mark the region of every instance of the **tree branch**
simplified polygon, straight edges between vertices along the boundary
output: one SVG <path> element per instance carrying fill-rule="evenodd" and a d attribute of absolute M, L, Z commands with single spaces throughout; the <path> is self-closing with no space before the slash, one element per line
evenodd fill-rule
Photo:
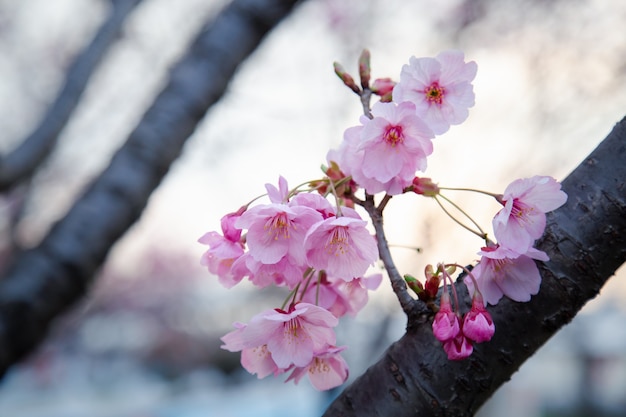
<path fill-rule="evenodd" d="M 67 72 L 64 85 L 41 122 L 29 136 L 16 148 L 9 155 L 0 155 L 0 191 L 4 191 L 13 187 L 18 183 L 31 177 L 40 165 L 47 157 L 55 146 L 60 133 L 67 123 L 78 104 L 81 97 L 93 73 L 110 46 L 116 39 L 123 24 L 130 13 L 141 0 L 125 0 L 113 2 L 111 14 L 107 20 L 100 28 L 90 44 L 78 55 L 69 68 Z"/>
<path fill-rule="evenodd" d="M 477 345 L 470 359 L 458 362 L 449 361 L 424 316 L 409 320 L 406 334 L 389 348 L 382 358 L 357 379 L 333 402 L 324 415 L 328 417 L 369 416 L 472 416 L 485 401 L 532 355 L 559 329 L 570 321 L 588 300 L 596 296 L 603 285 L 626 260 L 626 163 L 626 118 L 619 122 L 608 136 L 561 184 L 569 197 L 566 205 L 549 214 L 545 235 L 537 244 L 538 248 L 547 252 L 552 260 L 538 265 L 543 278 L 540 292 L 527 303 L 517 303 L 505 298 L 489 310 L 496 324 L 496 334 L 490 342 Z M 463 284 L 457 284 L 458 289 L 469 299 Z"/>
<path fill-rule="evenodd" d="M 105 258 L 110 248 L 139 217 L 150 195 L 167 172 L 170 165 L 178 156 L 185 141 L 191 134 L 209 107 L 219 100 L 240 63 L 250 55 L 269 31 L 290 13 L 299 0 L 235 0 L 219 14 L 215 20 L 199 34 L 187 54 L 171 71 L 169 82 L 146 113 L 127 141 L 114 156 L 107 169 L 95 180 L 62 220 L 57 223 L 38 247 L 19 256 L 0 283 L 0 374 L 4 374 L 8 367 L 35 347 L 45 334 L 52 319 L 81 297 L 92 282 L 94 273 Z"/>

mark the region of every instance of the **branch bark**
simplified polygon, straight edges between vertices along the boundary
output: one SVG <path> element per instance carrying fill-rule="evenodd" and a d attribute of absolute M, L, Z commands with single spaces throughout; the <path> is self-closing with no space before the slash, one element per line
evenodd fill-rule
<path fill-rule="evenodd" d="M 64 84 L 53 103 L 38 126 L 9 155 L 0 155 L 0 191 L 4 191 L 31 177 L 52 150 L 57 142 L 58 137 L 70 118 L 78 104 L 94 71 L 110 47 L 115 41 L 126 18 L 142 0 L 123 0 L 113 2 L 110 16 L 100 28 L 91 42 L 75 59 L 67 72 Z"/>
<path fill-rule="evenodd" d="M 0 375 L 4 374 L 9 366 L 33 349 L 44 336 L 52 320 L 82 296 L 92 281 L 94 274 L 112 246 L 139 217 L 151 193 L 158 185 L 180 152 L 185 141 L 191 134 L 209 107 L 220 99 L 237 68 L 257 47 L 268 32 L 290 13 L 300 0 L 235 0 L 220 13 L 217 18 L 200 33 L 187 53 L 171 72 L 169 81 L 127 141 L 113 157 L 108 167 L 76 202 L 67 215 L 55 225 L 39 246 L 20 255 L 0 282 Z"/>
<path fill-rule="evenodd" d="M 431 322 L 427 315 L 409 316 L 406 334 L 389 348 L 380 360 L 352 383 L 327 409 L 324 417 L 371 416 L 472 416 L 485 401 L 531 356 L 559 329 L 570 321 L 587 301 L 595 297 L 603 285 L 626 260 L 626 184 L 626 118 L 617 124 L 609 135 L 561 184 L 569 197 L 566 205 L 548 215 L 548 223 L 544 237 L 538 242 L 537 247 L 547 252 L 551 260 L 538 266 L 543 278 L 540 292 L 528 303 L 516 303 L 505 298 L 496 306 L 489 309 L 496 324 L 496 334 L 490 342 L 479 344 L 470 358 L 460 362 L 449 361 L 439 343 L 432 335 Z M 457 284 L 459 291 L 464 286 Z"/>

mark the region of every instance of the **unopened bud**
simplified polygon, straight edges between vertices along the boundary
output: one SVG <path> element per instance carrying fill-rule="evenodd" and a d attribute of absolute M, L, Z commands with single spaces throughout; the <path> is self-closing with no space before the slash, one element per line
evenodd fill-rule
<path fill-rule="evenodd" d="M 359 58 L 359 74 L 362 88 L 365 89 L 369 88 L 369 83 L 371 74 L 370 57 L 370 53 L 368 49 L 364 49 Z"/>
<path fill-rule="evenodd" d="M 422 283 L 414 277 L 408 274 L 404 274 L 404 279 L 410 289 L 417 295 L 421 298 L 421 296 L 420 295 L 424 293 L 424 288 Z"/>
<path fill-rule="evenodd" d="M 356 84 L 352 76 L 349 75 L 345 70 L 339 63 L 335 62 L 334 67 L 335 72 L 345 85 L 349 87 L 355 93 L 360 95 L 361 91 L 359 87 Z"/>
<path fill-rule="evenodd" d="M 433 182 L 430 178 L 425 178 L 415 177 L 412 183 L 413 191 L 417 194 L 423 195 L 429 197 L 434 197 L 439 194 L 439 189 L 438 185 Z"/>

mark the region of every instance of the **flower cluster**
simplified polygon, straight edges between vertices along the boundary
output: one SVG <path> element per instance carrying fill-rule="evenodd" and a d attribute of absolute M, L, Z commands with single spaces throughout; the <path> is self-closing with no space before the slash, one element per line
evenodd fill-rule
<path fill-rule="evenodd" d="M 260 378 L 292 371 L 290 378 L 298 382 L 304 375 L 308 375 L 313 385 L 320 390 L 328 389 L 343 383 L 348 375 L 347 366 L 339 354 L 345 348 L 335 346 L 335 335 L 332 329 L 339 318 L 347 314 L 355 316 L 368 300 L 367 290 L 376 289 L 383 277 L 379 273 L 365 278 L 366 271 L 377 259 L 378 254 L 375 240 L 366 227 L 367 223 L 356 211 L 347 207 L 334 207 L 321 194 L 303 193 L 288 189 L 287 181 L 280 176 L 278 188 L 270 184 L 265 185 L 270 202 L 240 209 L 223 217 L 221 223 L 223 233 L 209 232 L 198 240 L 209 247 L 200 261 L 229 289 L 246 277 L 257 287 L 272 285 L 287 288 L 291 291 L 287 309 L 278 308 L 264 312 L 252 318 L 249 324 L 236 324 L 236 329 L 223 338 L 225 350 L 242 351 L 242 366 Z"/>
<path fill-rule="evenodd" d="M 368 301 L 368 291 L 377 289 L 382 279 L 382 274 L 366 275 L 368 270 L 380 257 L 403 309 L 408 312 L 411 303 L 424 302 L 433 312 L 432 330 L 451 360 L 463 359 L 471 354 L 475 344 L 489 341 L 495 332 L 494 322 L 486 307 L 495 304 L 504 296 L 516 301 L 527 301 L 538 292 L 541 279 L 535 260 L 547 261 L 548 255 L 535 248 L 534 243 L 543 234 L 546 224 L 546 213 L 564 204 L 567 197 L 553 177 L 539 176 L 513 181 L 501 195 L 474 190 L 494 197 L 503 207 L 493 218 L 494 241 L 461 209 L 441 193 L 447 189 L 415 174 L 426 170 L 428 157 L 434 151 L 433 139 L 466 119 L 474 102 L 473 82 L 477 69 L 475 62 L 466 62 L 462 51 L 445 51 L 433 58 L 412 58 L 401 70 L 398 83 L 389 78 L 379 78 L 370 83 L 369 53 L 365 51 L 359 62 L 360 85 L 337 63 L 334 69 L 345 85 L 360 96 L 364 111 L 359 125 L 346 129 L 340 146 L 328 152 L 324 178 L 290 189 L 282 176 L 277 185 L 266 184 L 268 203 L 253 204 L 256 199 L 221 219 L 221 232 L 210 231 L 198 240 L 209 247 L 200 261 L 228 289 L 246 278 L 257 287 L 276 286 L 286 288 L 288 294 L 282 305 L 255 315 L 247 324 L 236 322 L 234 330 L 223 337 L 223 349 L 241 353 L 242 367 L 261 378 L 289 373 L 288 379 L 298 383 L 305 374 L 316 389 L 325 390 L 341 385 L 348 377 L 348 368 L 341 354 L 346 346 L 338 346 L 334 329 L 341 317 L 358 313 Z M 410 275 L 398 276 L 382 227 L 382 212 L 391 196 L 410 193 L 449 202 L 473 223 L 478 230 L 461 224 L 484 240 L 480 262 L 470 271 L 465 268 L 465 283 L 472 295 L 472 306 L 463 314 L 451 273 L 459 265 L 439 264 L 436 271 L 428 265 L 424 284 Z M 358 208 L 364 208 L 370 217 L 377 236 L 372 236 Z M 377 206 L 373 194 L 386 193 Z M 369 102 L 373 93 L 381 98 L 370 107 Z M 416 293 L 418 300 L 408 294 L 407 286 Z M 440 292 L 439 306 L 434 304 Z"/>
<path fill-rule="evenodd" d="M 561 189 L 560 185 L 555 179 L 545 176 L 536 176 L 529 178 L 516 180 L 505 189 L 504 194 L 495 197 L 504 206 L 495 216 L 492 223 L 495 237 L 498 243 L 489 242 L 479 253 L 481 260 L 473 271 L 478 289 L 483 295 L 486 303 L 495 305 L 503 295 L 518 302 L 530 301 L 531 295 L 538 294 L 541 278 L 537 266 L 533 260 L 548 261 L 549 257 L 546 253 L 533 247 L 535 240 L 542 236 L 546 225 L 546 213 L 559 207 L 566 202 L 567 196 Z M 474 281 L 467 276 L 464 281 L 470 290 L 474 289 Z"/>
<path fill-rule="evenodd" d="M 474 105 L 474 94 L 471 82 L 476 75 L 477 67 L 475 62 L 464 62 L 464 54 L 459 51 L 446 51 L 433 58 L 413 58 L 402 69 L 399 82 L 393 87 L 392 102 L 379 102 L 372 105 L 371 113 L 361 117 L 361 125 L 346 129 L 344 139 L 338 150 L 331 150 L 327 157 L 328 161 L 336 162 L 343 172 L 350 177 L 369 194 L 384 192 L 390 195 L 400 194 L 411 185 L 417 171 L 425 171 L 428 157 L 433 151 L 433 135 L 445 133 L 451 125 L 463 122 L 468 116 L 468 108 Z M 383 89 L 381 93 L 385 94 L 389 91 Z"/>

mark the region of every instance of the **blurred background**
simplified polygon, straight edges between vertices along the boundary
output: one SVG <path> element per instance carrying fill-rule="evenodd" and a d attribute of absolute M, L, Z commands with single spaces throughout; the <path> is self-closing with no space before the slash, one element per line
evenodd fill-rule
<path fill-rule="evenodd" d="M 467 122 L 437 138 L 426 175 L 443 186 L 476 188 L 499 192 L 515 178 L 539 174 L 565 178 L 626 114 L 626 38 L 621 35 L 626 18 L 626 3 L 620 0 L 489 1 L 477 0 L 408 1 L 404 0 L 308 0 L 282 23 L 242 67 L 219 104 L 211 108 L 163 183 L 152 196 L 142 218 L 113 249 L 88 297 L 59 320 L 45 343 L 24 362 L 12 368 L 0 384 L 0 417 L 73 417 L 318 416 L 337 392 L 318 393 L 305 381 L 296 386 L 271 378 L 260 381 L 239 368 L 239 355 L 219 350 L 221 336 L 230 330 L 233 321 L 246 321 L 257 312 L 280 304 L 285 294 L 271 289 L 260 291 L 245 283 L 226 291 L 198 262 L 205 248 L 196 241 L 205 231 L 218 230 L 221 216 L 264 192 L 263 185 L 284 175 L 292 186 L 318 177 L 328 148 L 337 147 L 346 128 L 358 124 L 359 100 L 339 82 L 332 70 L 332 61 L 339 61 L 355 74 L 357 58 L 363 48 L 371 50 L 373 77 L 397 77 L 410 56 L 432 56 L 445 49 L 461 49 L 479 68 L 475 84 L 476 103 Z M 90 180 L 98 175 L 166 82 L 169 67 L 182 55 L 198 30 L 227 4 L 228 0 L 142 0 L 127 19 L 120 36 L 95 73 L 57 147 L 25 193 L 0 194 L 0 269 L 16 247 L 34 247 Z M 479 416 L 540 417 L 626 416 L 626 284 L 621 270 L 575 320 L 546 344 L 480 411 Z M 9 152 L 38 123 L 62 85 L 67 68 L 109 14 L 111 2 L 103 0 L 0 0 L 0 152 Z M 481 242 L 446 219 L 432 202 L 408 196 L 391 201 L 385 221 L 400 271 L 418 276 L 426 264 L 441 261 L 467 263 L 474 261 Z M 358 318 L 343 320 L 337 332 L 354 379 L 376 360 L 390 343 L 403 335 L 405 319 L 385 281 Z M 482 197 L 458 193 L 449 195 L 488 229 L 497 205 Z M 400 246 L 421 247 L 419 255 Z"/>

